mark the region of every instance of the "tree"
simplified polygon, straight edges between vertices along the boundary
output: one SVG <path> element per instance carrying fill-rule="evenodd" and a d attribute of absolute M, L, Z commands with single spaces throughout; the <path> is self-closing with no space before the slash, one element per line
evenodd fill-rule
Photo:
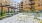
<path fill-rule="evenodd" d="M 31 12 L 34 12 L 35 8 L 34 6 L 31 6 Z"/>

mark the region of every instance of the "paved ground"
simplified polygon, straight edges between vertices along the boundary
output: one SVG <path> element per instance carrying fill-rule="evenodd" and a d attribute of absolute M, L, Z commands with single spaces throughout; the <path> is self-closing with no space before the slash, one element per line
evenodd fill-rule
<path fill-rule="evenodd" d="M 8 18 L 6 18 L 2 20 L 0 20 L 0 23 L 38 23 L 37 19 L 35 22 L 34 19 L 34 15 L 32 13 L 31 15 L 33 16 L 28 16 L 29 15 L 30 15 L 30 13 L 27 15 L 25 13 L 25 15 L 22 13 L 20 13 L 18 14 Z"/>

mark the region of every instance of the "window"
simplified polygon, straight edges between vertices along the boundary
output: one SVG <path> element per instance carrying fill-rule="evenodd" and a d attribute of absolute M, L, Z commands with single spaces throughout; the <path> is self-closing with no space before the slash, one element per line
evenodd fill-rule
<path fill-rule="evenodd" d="M 41 0 L 37 0 L 39 1 Z"/>
<path fill-rule="evenodd" d="M 40 4 L 37 5 L 40 6 Z"/>
<path fill-rule="evenodd" d="M 16 5 L 15 3 L 14 5 Z"/>

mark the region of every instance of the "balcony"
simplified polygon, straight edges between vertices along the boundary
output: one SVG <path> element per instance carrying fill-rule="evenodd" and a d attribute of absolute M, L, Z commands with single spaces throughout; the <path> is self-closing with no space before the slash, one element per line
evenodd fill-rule
<path fill-rule="evenodd" d="M 30 0 L 28 1 L 32 1 L 34 0 Z"/>
<path fill-rule="evenodd" d="M 31 1 L 30 5 L 34 5 L 35 3 L 36 2 Z"/>

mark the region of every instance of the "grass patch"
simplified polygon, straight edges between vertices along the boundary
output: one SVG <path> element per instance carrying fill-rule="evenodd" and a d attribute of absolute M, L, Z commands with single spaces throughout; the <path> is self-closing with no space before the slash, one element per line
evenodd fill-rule
<path fill-rule="evenodd" d="M 1 15 L 3 16 L 0 15 L 0 20 L 1 20 L 6 17 L 6 14 Z"/>
<path fill-rule="evenodd" d="M 6 17 L 6 13 L 5 15 L 4 13 L 2 17 Z"/>

